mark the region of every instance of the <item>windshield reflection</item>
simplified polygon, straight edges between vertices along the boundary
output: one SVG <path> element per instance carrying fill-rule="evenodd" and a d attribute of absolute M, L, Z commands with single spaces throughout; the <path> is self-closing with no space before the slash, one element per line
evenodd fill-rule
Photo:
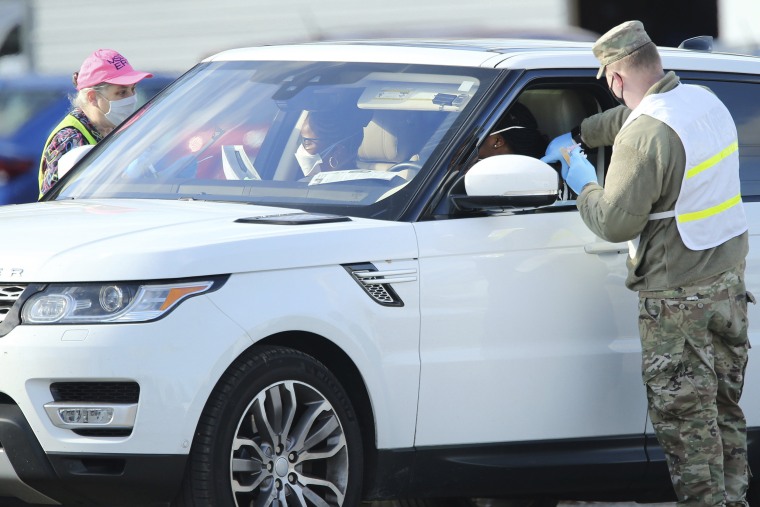
<path fill-rule="evenodd" d="M 289 62 L 217 62 L 198 65 L 96 147 L 46 198 L 51 199 L 116 198 L 160 199 L 200 199 L 272 205 L 389 219 L 407 198 L 429 168 L 426 163 L 457 125 L 457 120 L 494 76 L 494 70 L 389 64 Z"/>

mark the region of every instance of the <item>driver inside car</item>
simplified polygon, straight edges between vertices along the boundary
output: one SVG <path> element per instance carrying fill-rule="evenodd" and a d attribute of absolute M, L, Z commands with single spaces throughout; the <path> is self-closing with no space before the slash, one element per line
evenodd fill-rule
<path fill-rule="evenodd" d="M 495 155 L 516 154 L 542 159 L 549 143 L 549 139 L 538 127 L 538 122 L 526 105 L 516 101 L 499 120 L 478 149 L 477 162 Z M 575 198 L 575 195 L 563 180 L 559 184 L 559 201 L 564 201 Z M 555 168 L 559 173 L 559 165 Z"/>
<path fill-rule="evenodd" d="M 536 158 L 542 157 L 548 144 L 548 138 L 538 130 L 536 119 L 526 106 L 520 103 L 514 103 L 499 121 L 480 147 L 478 153 L 478 161 L 494 155 L 515 154 L 530 156 Z"/>

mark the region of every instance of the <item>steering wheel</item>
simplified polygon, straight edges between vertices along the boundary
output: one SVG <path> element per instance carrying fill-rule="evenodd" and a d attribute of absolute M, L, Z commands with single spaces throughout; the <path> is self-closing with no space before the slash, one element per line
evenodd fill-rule
<path fill-rule="evenodd" d="M 415 162 L 409 161 L 405 161 L 396 164 L 392 166 L 387 170 L 390 172 L 399 172 L 405 170 L 412 170 L 415 174 L 422 168 L 422 164 Z"/>
<path fill-rule="evenodd" d="M 156 174 L 157 179 L 163 182 L 179 176 L 184 171 L 188 171 L 183 177 L 192 177 L 195 173 L 197 166 L 197 162 L 194 155 L 187 155 L 178 159 L 165 169 L 158 171 Z"/>

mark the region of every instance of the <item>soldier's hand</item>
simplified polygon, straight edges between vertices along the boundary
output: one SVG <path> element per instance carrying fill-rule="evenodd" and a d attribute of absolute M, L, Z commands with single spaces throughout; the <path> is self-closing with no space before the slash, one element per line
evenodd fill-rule
<path fill-rule="evenodd" d="M 590 183 L 598 183 L 595 167 L 587 160 L 585 153 L 579 147 L 569 152 L 570 162 L 566 170 L 563 165 L 562 176 L 570 187 L 576 194 L 580 194 L 584 186 Z"/>
<path fill-rule="evenodd" d="M 569 132 L 553 139 L 548 145 L 544 156 L 540 160 L 546 163 L 561 162 L 562 166 L 562 173 L 564 174 L 567 169 L 567 163 L 561 152 L 562 148 L 568 148 L 574 144 L 571 133 Z"/>

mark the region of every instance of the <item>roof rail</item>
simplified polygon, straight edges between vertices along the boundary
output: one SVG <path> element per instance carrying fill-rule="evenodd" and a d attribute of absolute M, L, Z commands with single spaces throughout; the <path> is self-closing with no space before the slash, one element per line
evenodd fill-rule
<path fill-rule="evenodd" d="M 704 35 L 690 38 L 683 41 L 677 48 L 691 50 L 711 52 L 713 48 L 713 37 Z"/>

